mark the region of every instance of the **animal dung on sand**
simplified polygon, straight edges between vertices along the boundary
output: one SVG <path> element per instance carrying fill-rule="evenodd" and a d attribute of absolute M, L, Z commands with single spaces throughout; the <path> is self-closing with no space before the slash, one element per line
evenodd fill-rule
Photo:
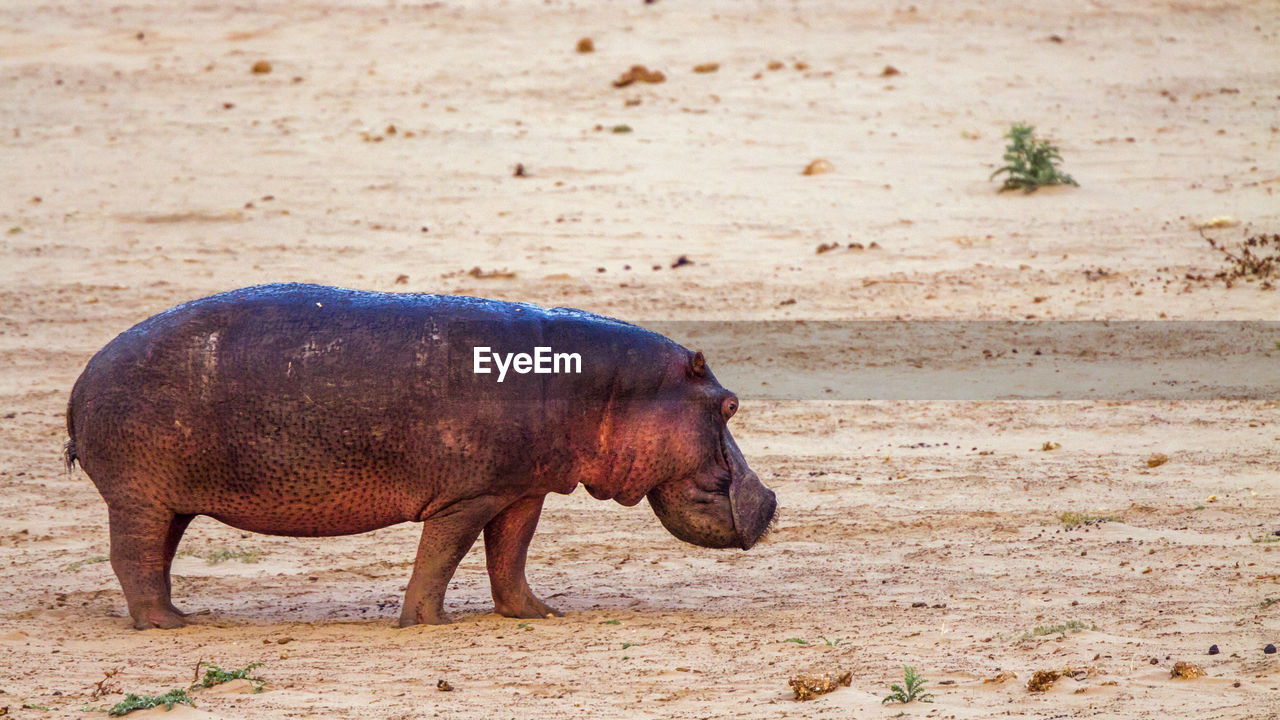
<path fill-rule="evenodd" d="M 842 673 L 829 673 L 802 675 L 792 678 L 788 682 L 793 691 L 795 701 L 805 701 L 832 692 L 842 686 L 848 687 L 851 683 L 851 672 L 846 671 Z"/>

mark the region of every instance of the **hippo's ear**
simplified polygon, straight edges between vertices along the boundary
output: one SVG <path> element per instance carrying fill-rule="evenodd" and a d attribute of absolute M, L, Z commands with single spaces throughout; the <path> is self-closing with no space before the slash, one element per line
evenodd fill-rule
<path fill-rule="evenodd" d="M 701 351 L 697 351 L 692 354 L 689 361 L 688 374 L 692 377 L 705 377 L 707 373 L 707 367 L 705 359 Z"/>

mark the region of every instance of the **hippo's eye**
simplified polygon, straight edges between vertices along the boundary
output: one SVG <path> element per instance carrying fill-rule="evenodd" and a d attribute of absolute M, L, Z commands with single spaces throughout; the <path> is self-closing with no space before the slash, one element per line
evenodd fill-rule
<path fill-rule="evenodd" d="M 727 422 L 736 412 L 738 408 L 738 400 L 735 396 L 730 395 L 723 400 L 721 404 L 721 413 L 723 420 Z"/>

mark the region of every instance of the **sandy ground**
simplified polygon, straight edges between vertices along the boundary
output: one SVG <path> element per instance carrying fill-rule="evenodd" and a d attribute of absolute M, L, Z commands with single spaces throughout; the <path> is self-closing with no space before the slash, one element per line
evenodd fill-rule
<path fill-rule="evenodd" d="M 0 7 L 0 506 L 0 706 L 19 717 L 93 717 L 127 691 L 151 694 L 186 685 L 201 658 L 230 668 L 262 660 L 263 694 L 205 691 L 172 717 L 530 718 L 1017 717 L 1280 717 L 1280 658 L 1261 649 L 1280 640 L 1280 544 L 1258 542 L 1280 527 L 1277 398 L 1050 402 L 772 400 L 746 387 L 734 432 L 748 459 L 779 496 L 783 515 L 773 537 L 748 553 L 694 549 L 668 536 L 644 505 L 628 509 L 576 495 L 550 498 L 531 551 L 530 583 L 567 617 L 526 623 L 492 615 L 481 547 L 464 560 L 447 600 L 452 626 L 394 629 L 418 534 L 408 524 L 350 538 L 314 540 L 252 536 L 201 518 L 189 530 L 173 578 L 178 606 L 206 611 L 184 630 L 133 632 L 108 563 L 105 507 L 85 476 L 61 468 L 65 397 L 91 353 L 134 322 L 186 299 L 256 282 L 300 280 L 371 289 L 471 294 L 575 306 L 640 322 L 718 319 L 1280 319 L 1280 294 L 1252 284 L 1190 279 L 1224 267 L 1192 224 L 1226 215 L 1272 233 L 1279 228 L 1280 21 L 1271 2 L 872 3 L 868 2 L 440 3 L 61 4 L 11 0 Z M 1004 127 L 1023 119 L 1056 140 L 1081 187 L 999 195 L 986 176 L 999 165 Z M 806 703 L 792 701 L 786 680 L 804 671 L 851 671 L 851 686 Z M 937 702 L 880 705 L 905 663 L 922 671 Z M 666 83 L 613 88 L 610 81 L 636 62 L 664 71 Z M 1025 688 L 1034 670 L 1076 670 L 1043 694 Z M 1057 516 L 1071 510 L 1115 520 L 1067 530 Z M 91 698 L 93 683 L 118 666 L 118 692 Z M 1207 677 L 1171 679 L 1176 660 L 1199 663 Z M 835 172 L 802 177 L 812 159 L 827 158 Z M 1035 635 L 1033 629 L 1071 621 L 1084 629 Z M 816 254 L 820 243 L 877 245 Z M 574 52 L 581 36 L 594 38 L 594 54 Z M 472 267 L 514 276 L 473 277 Z"/>

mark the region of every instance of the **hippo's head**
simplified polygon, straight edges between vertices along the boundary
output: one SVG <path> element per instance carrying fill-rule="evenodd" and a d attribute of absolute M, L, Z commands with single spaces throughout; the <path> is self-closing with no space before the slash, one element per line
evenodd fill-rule
<path fill-rule="evenodd" d="M 615 496 L 621 503 L 637 502 L 643 493 L 664 526 L 677 538 L 702 547 L 750 549 L 770 528 L 776 513 L 776 497 L 747 465 L 726 424 L 738 409 L 738 398 L 717 382 L 699 351 L 679 358 L 680 367 L 671 369 L 657 398 L 658 408 L 650 404 L 639 418 L 635 412 L 626 424 L 633 440 L 641 437 L 640 443 L 629 443 L 627 491 Z"/>

